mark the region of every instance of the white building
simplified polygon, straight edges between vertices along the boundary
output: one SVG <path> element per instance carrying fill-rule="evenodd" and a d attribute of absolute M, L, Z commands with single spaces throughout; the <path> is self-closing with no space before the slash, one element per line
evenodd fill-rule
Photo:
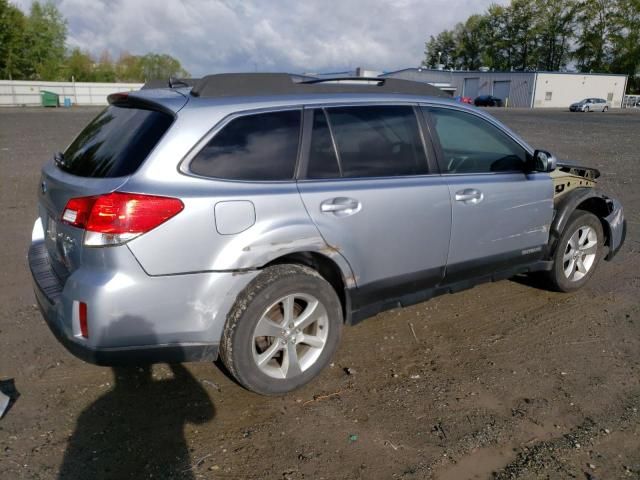
<path fill-rule="evenodd" d="M 429 83 L 442 88 L 455 96 L 459 95 L 474 98 L 479 95 L 492 95 L 502 99 L 508 106 L 518 107 L 542 108 L 547 107 L 566 108 L 572 103 L 588 97 L 603 98 L 609 101 L 612 107 L 620 107 L 626 87 L 627 75 L 611 74 L 548 72 L 505 72 L 483 71 L 453 71 L 422 68 L 410 68 L 384 74 L 380 77 L 392 77 Z"/>
<path fill-rule="evenodd" d="M 142 87 L 143 83 L 105 83 L 83 82 L 63 82 L 0 80 L 0 106 L 37 106 L 41 104 L 41 91 L 48 91 L 56 93 L 60 96 L 60 103 L 63 104 L 65 98 L 69 98 L 74 105 L 107 105 L 107 96 L 113 93 L 137 90 Z"/>

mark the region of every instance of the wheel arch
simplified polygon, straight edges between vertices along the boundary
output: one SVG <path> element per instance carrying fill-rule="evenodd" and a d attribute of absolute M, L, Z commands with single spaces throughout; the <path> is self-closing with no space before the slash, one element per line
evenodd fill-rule
<path fill-rule="evenodd" d="M 600 192 L 591 188 L 578 188 L 566 194 L 556 205 L 556 212 L 550 228 L 549 241 L 547 255 L 549 259 L 553 256 L 557 243 L 573 212 L 577 210 L 583 210 L 592 213 L 599 219 L 602 225 L 605 238 L 605 246 L 610 247 L 611 232 L 609 223 L 604 219 L 612 212 L 612 203 L 610 199 Z"/>
<path fill-rule="evenodd" d="M 263 267 L 264 268 L 274 265 L 281 264 L 294 264 L 307 266 L 318 272 L 335 290 L 342 305 L 344 322 L 348 323 L 350 316 L 350 298 L 347 290 L 355 286 L 355 280 L 350 268 L 343 259 L 344 265 L 339 265 L 334 258 L 315 251 L 300 251 L 286 254 L 272 260 Z"/>

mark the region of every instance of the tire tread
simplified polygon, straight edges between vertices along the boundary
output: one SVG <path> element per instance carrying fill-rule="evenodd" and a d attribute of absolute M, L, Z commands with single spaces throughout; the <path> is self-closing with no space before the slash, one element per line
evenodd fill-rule
<path fill-rule="evenodd" d="M 255 278 L 249 284 L 238 296 L 227 318 L 223 332 L 220 348 L 220 357 L 231 375 L 244 387 L 262 394 L 276 394 L 281 392 L 274 392 L 258 391 L 256 387 L 248 383 L 239 372 L 234 358 L 233 343 L 234 334 L 239 324 L 243 321 L 245 312 L 256 298 L 268 287 L 278 280 L 302 275 L 314 277 L 327 285 L 333 292 L 333 287 L 315 270 L 307 266 L 296 264 L 276 264 L 266 268 Z M 342 317 L 339 322 L 342 323 Z"/>

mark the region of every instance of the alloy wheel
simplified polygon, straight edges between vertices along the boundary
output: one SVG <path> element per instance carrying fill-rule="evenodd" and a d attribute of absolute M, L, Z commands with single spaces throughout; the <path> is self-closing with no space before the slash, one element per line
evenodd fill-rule
<path fill-rule="evenodd" d="M 597 235 L 594 229 L 590 226 L 584 225 L 576 230 L 570 238 L 567 244 L 563 258 L 563 268 L 566 278 L 572 281 L 579 281 L 588 273 L 594 264 L 596 257 L 598 245 Z"/>
<path fill-rule="evenodd" d="M 267 375 L 274 378 L 285 379 L 291 378 L 301 374 L 317 361 L 326 345 L 329 331 L 329 321 L 327 311 L 323 304 L 314 296 L 304 293 L 294 293 L 279 299 L 268 307 L 257 323 L 252 336 L 253 359 L 260 370 Z"/>

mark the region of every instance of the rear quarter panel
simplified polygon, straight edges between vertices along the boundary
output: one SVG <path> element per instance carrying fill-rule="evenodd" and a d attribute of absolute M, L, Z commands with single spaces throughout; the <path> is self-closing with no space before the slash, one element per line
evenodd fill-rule
<path fill-rule="evenodd" d="M 233 271 L 259 268 L 277 258 L 290 253 L 309 251 L 318 252 L 332 259 L 339 267 L 348 286 L 352 277 L 348 264 L 339 252 L 326 244 L 308 215 L 300 196 L 295 182 L 238 182 L 196 177 L 179 172 L 179 165 L 211 129 L 229 114 L 242 110 L 236 103 L 230 102 L 214 109 L 195 106 L 182 110 L 175 124 L 140 170 L 128 180 L 121 190 L 129 192 L 171 196 L 181 199 L 186 207 L 182 212 L 162 225 L 127 244 L 148 275 L 165 275 L 209 271 Z M 236 234 L 224 234 L 227 230 L 216 224 L 216 204 L 239 201 L 253 205 L 254 223 Z"/>
<path fill-rule="evenodd" d="M 166 223 L 129 243 L 129 247 L 149 275 L 161 275 L 205 271 L 222 271 L 252 269 L 262 266 L 274 259 L 289 253 L 304 251 L 316 251 L 332 257 L 340 254 L 327 246 L 306 212 L 295 183 L 253 184 L 190 178 L 182 191 L 163 190 L 162 194 L 180 197 L 186 206 L 181 213 Z M 236 202 L 241 200 L 252 203 L 255 210 L 255 224 L 236 234 L 220 234 L 215 215 L 216 206 L 224 202 Z"/>

